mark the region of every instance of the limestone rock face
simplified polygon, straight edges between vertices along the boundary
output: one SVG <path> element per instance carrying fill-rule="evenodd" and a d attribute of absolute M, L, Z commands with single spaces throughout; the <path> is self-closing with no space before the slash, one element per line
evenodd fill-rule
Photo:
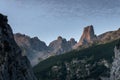
<path fill-rule="evenodd" d="M 92 43 L 96 38 L 93 27 L 91 24 L 90 26 L 88 26 L 84 28 L 84 31 L 81 38 L 80 39 L 79 43 L 80 45 L 84 45 L 90 43 Z"/>
<path fill-rule="evenodd" d="M 94 32 L 94 29 L 92 25 L 85 27 L 82 35 L 79 41 L 74 47 L 76 48 L 83 45 L 87 45 L 94 42 L 97 38 Z"/>
<path fill-rule="evenodd" d="M 110 74 L 110 80 L 120 80 L 120 42 L 119 42 L 114 49 L 115 56 L 114 60 L 112 64 L 111 73 L 110 72 L 111 76 Z"/>
<path fill-rule="evenodd" d="M 7 21 L 8 23 L 7 16 L 5 16 L 1 14 L 0 15 L 0 80 L 36 80 L 36 79 L 32 71 L 32 69 L 30 63 L 27 58 L 26 56 L 22 56 L 20 48 L 19 48 L 14 39 L 13 33 L 11 28 L 9 24 L 8 25 Z"/>

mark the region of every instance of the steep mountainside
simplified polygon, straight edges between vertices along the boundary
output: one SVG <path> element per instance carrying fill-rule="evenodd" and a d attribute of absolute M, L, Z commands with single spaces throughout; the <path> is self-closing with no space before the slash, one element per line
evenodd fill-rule
<path fill-rule="evenodd" d="M 34 68 L 35 75 L 36 75 L 38 79 L 47 80 L 108 80 L 110 76 L 110 68 L 112 64 L 114 54 L 114 50 L 113 50 L 115 45 L 117 41 L 116 39 L 115 41 L 104 44 L 97 45 L 91 46 L 91 47 L 80 50 L 74 50 L 65 54 L 64 54 L 57 56 L 51 57 L 41 62 L 37 65 Z"/>
<path fill-rule="evenodd" d="M 7 22 L 8 22 L 7 18 L 8 17 L 1 14 L 0 15 L 0 80 L 36 80 L 36 79 L 32 71 L 32 69 L 30 63 L 27 58 L 27 57 L 21 54 L 21 50 L 20 49 L 16 43 L 14 39 L 14 38 L 11 27 L 10 26 Z"/>
<path fill-rule="evenodd" d="M 47 57 L 49 53 L 49 49 L 46 44 L 42 41 L 41 41 L 36 37 L 31 38 L 28 36 L 23 34 L 17 33 L 13 35 L 15 36 L 14 37 L 17 44 L 19 45 L 23 52 L 23 54 L 27 56 L 32 64 L 33 65 L 37 64 L 39 61 L 40 60 L 41 60 Z"/>

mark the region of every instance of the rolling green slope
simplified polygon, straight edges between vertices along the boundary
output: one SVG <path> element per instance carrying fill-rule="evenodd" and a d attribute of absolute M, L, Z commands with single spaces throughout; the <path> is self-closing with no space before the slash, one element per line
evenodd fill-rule
<path fill-rule="evenodd" d="M 109 73 L 111 64 L 113 60 L 114 52 L 114 48 L 117 41 L 117 40 L 110 42 L 105 44 L 97 45 L 84 49 L 80 50 L 74 50 L 65 54 L 60 55 L 51 57 L 41 62 L 36 66 L 33 69 L 35 74 L 38 79 L 43 80 L 74 80 L 87 80 L 91 79 L 96 80 L 100 78 L 101 76 L 104 77 L 109 77 Z M 53 68 L 57 66 L 57 70 Z M 87 69 L 86 66 L 88 65 L 89 65 Z M 68 65 L 68 66 L 66 65 L 67 63 Z M 78 72 L 79 70 L 79 74 Z M 56 73 L 57 71 L 57 75 Z M 69 79 L 68 77 L 69 75 Z M 71 70 L 68 70 L 69 69 Z"/>

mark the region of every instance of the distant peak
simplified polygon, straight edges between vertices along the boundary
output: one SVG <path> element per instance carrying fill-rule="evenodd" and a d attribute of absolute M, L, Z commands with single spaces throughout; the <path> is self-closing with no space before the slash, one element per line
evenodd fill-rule
<path fill-rule="evenodd" d="M 85 27 L 82 35 L 78 43 L 78 44 L 75 45 L 75 47 L 77 47 L 83 45 L 87 45 L 94 42 L 94 40 L 96 40 L 97 39 L 95 34 L 94 31 L 93 25 L 88 25 L 90 26 Z"/>
<path fill-rule="evenodd" d="M 94 30 L 93 25 L 90 25 L 84 28 L 84 32 L 94 32 Z"/>
<path fill-rule="evenodd" d="M 37 37 L 32 37 L 34 38 L 32 39 L 39 40 L 39 38 Z"/>
<path fill-rule="evenodd" d="M 58 36 L 57 40 L 61 40 L 64 39 L 60 36 Z"/>
<path fill-rule="evenodd" d="M 93 28 L 93 25 L 89 25 L 84 28 Z"/>
<path fill-rule="evenodd" d="M 93 42 L 93 41 L 96 37 L 94 31 L 93 25 L 92 25 L 85 27 L 81 38 L 80 39 L 79 43 L 82 45 L 87 44 Z"/>
<path fill-rule="evenodd" d="M 75 41 L 75 39 L 74 38 L 70 38 L 70 41 Z"/>

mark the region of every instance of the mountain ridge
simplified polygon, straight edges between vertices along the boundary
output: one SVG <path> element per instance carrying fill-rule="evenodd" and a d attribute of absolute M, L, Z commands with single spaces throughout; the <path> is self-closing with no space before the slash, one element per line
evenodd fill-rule
<path fill-rule="evenodd" d="M 36 65 L 39 62 L 51 56 L 53 56 L 65 53 L 70 51 L 74 49 L 81 49 L 86 48 L 93 45 L 102 44 L 118 39 L 120 34 L 120 29 L 113 31 L 109 31 L 101 34 L 97 36 L 96 35 L 94 31 L 94 29 L 93 25 L 88 25 L 90 26 L 85 27 L 83 31 L 83 33 L 78 43 L 76 42 L 74 38 L 69 39 L 71 40 L 65 40 L 67 39 L 60 37 L 62 36 L 58 36 L 56 40 L 51 41 L 49 45 L 47 46 L 45 42 L 40 40 L 38 37 L 34 37 L 32 38 L 26 35 L 20 33 L 16 35 L 18 35 L 18 37 L 14 35 L 15 39 L 18 44 L 22 49 L 24 53 L 27 53 L 28 57 L 31 62 L 31 63 L 35 63 L 32 65 Z M 21 38 L 22 36 L 22 40 Z"/>
<path fill-rule="evenodd" d="M 25 56 L 26 55 L 28 57 L 33 66 L 37 64 L 38 62 L 47 58 L 51 56 L 58 55 L 69 51 L 73 49 L 71 48 L 77 43 L 74 38 L 71 38 L 71 39 L 67 41 L 66 39 L 61 37 L 62 36 L 57 36 L 59 37 L 55 40 L 54 40 L 47 46 L 45 42 L 40 40 L 38 37 L 31 37 L 27 35 L 19 33 L 15 33 L 17 34 L 14 34 L 14 37 L 16 42 L 20 47 L 22 50 Z"/>

